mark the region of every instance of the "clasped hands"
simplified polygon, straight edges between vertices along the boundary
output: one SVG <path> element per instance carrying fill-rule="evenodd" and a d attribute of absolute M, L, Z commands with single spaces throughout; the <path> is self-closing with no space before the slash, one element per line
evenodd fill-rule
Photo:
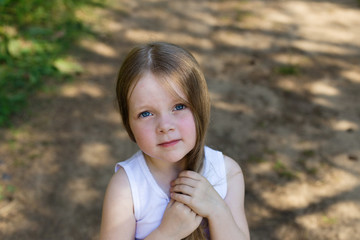
<path fill-rule="evenodd" d="M 191 171 L 184 171 L 179 174 L 178 178 L 171 182 L 170 192 L 171 200 L 166 209 L 161 223 L 158 229 L 169 239 L 180 239 L 184 238 L 193 232 L 200 224 L 203 218 L 207 218 L 209 219 L 222 204 L 223 200 L 213 187 L 208 181 L 208 180 L 198 173 Z"/>

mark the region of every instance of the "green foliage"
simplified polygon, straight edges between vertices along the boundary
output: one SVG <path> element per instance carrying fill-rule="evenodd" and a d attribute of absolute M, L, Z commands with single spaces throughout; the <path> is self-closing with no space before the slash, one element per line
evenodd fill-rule
<path fill-rule="evenodd" d="M 252 155 L 248 158 L 248 161 L 251 163 L 260 163 L 265 162 L 264 158 L 262 156 Z"/>
<path fill-rule="evenodd" d="M 315 151 L 310 149 L 311 150 L 305 150 L 301 152 L 301 155 L 306 158 L 310 158 L 315 156 L 316 155 Z"/>
<path fill-rule="evenodd" d="M 328 225 L 332 225 L 336 223 L 337 221 L 337 219 L 332 217 L 324 216 L 322 218 L 322 222 Z"/>
<path fill-rule="evenodd" d="M 285 178 L 289 180 L 295 179 L 296 178 L 296 174 L 286 167 L 286 165 L 279 160 L 277 160 L 274 165 L 273 168 L 278 175 L 283 178 Z"/>
<path fill-rule="evenodd" d="M 299 68 L 297 66 L 290 64 L 286 64 L 288 65 L 285 65 L 278 67 L 275 69 L 276 73 L 280 74 L 281 75 L 298 75 L 300 72 Z"/>
<path fill-rule="evenodd" d="M 14 193 L 15 193 L 16 187 L 12 185 L 5 185 L 7 186 L 0 185 L 0 201 L 5 199 L 6 198 L 11 198 Z"/>
<path fill-rule="evenodd" d="M 316 152 L 314 150 L 310 149 L 309 150 L 305 150 L 301 152 L 301 156 L 298 160 L 298 162 L 299 164 L 308 175 L 314 176 L 318 173 L 317 162 L 316 158 L 313 158 L 316 156 Z"/>
<path fill-rule="evenodd" d="M 69 74 L 69 75 L 73 74 L 80 73 L 83 71 L 82 66 L 77 63 L 68 59 L 58 58 L 60 59 L 55 60 L 53 64 L 56 69 L 60 72 L 64 74 Z"/>
<path fill-rule="evenodd" d="M 0 0 L 0 126 L 8 125 L 10 117 L 15 113 L 22 111 L 26 105 L 28 98 L 42 87 L 45 81 L 50 78 L 60 80 L 70 76 L 75 73 L 81 72 L 81 68 L 77 63 L 70 67 L 71 63 L 67 62 L 65 57 L 67 48 L 75 43 L 78 38 L 85 34 L 92 34 L 76 16 L 76 12 L 79 7 L 86 5 L 101 5 L 91 0 L 54 0 L 50 1 L 36 0 Z"/>

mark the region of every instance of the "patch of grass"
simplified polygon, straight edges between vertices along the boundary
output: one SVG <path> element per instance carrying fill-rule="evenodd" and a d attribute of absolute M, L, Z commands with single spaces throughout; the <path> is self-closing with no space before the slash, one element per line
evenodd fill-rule
<path fill-rule="evenodd" d="M 54 0 L 50 1 L 36 0 L 0 0 L 0 126 L 9 126 L 11 116 L 22 111 L 26 105 L 29 97 L 42 88 L 47 79 L 52 78 L 60 81 L 68 79 L 73 75 L 82 71 L 80 67 L 67 59 L 67 49 L 75 43 L 81 37 L 95 34 L 76 17 L 76 11 L 83 6 L 88 5 L 97 6 L 103 6 L 95 0 Z"/>
<path fill-rule="evenodd" d="M 337 222 L 336 218 L 329 217 L 327 216 L 323 216 L 322 218 L 322 222 L 328 225 L 332 225 L 336 223 Z"/>
<path fill-rule="evenodd" d="M 311 161 L 316 161 L 316 159 L 311 159 L 314 158 L 316 156 L 316 152 L 314 150 L 308 149 L 310 150 L 305 150 L 301 152 L 301 157 L 298 161 L 299 165 L 303 168 L 306 173 L 306 174 L 314 176 L 318 173 L 318 169 L 316 163 L 308 162 Z"/>
<path fill-rule="evenodd" d="M 270 159 L 276 159 L 276 151 L 268 148 L 266 148 L 263 150 L 263 154 L 254 154 L 249 156 L 247 160 L 248 160 L 248 162 L 256 164 L 267 162 Z"/>
<path fill-rule="evenodd" d="M 287 65 L 278 66 L 280 67 L 275 68 L 275 72 L 278 74 L 283 75 L 298 75 L 300 74 L 300 70 L 298 66 L 290 64 L 285 64 Z"/>
<path fill-rule="evenodd" d="M 286 165 L 279 160 L 277 160 L 274 165 L 273 168 L 274 170 L 280 177 L 285 178 L 289 180 L 295 179 L 296 177 L 295 173 L 290 170 Z"/>
<path fill-rule="evenodd" d="M 239 10 L 238 10 L 236 14 L 236 17 L 237 21 L 241 22 L 245 20 L 248 17 L 254 15 L 253 13 L 249 11 Z"/>
<path fill-rule="evenodd" d="M 4 199 L 4 188 L 1 184 L 0 187 L 0 201 Z"/>
<path fill-rule="evenodd" d="M 310 175 L 314 176 L 318 173 L 318 169 L 314 167 L 310 167 L 312 168 L 306 168 L 306 172 Z"/>
<path fill-rule="evenodd" d="M 316 176 L 316 175 L 318 172 L 318 168 L 314 166 L 312 166 L 306 161 L 310 161 L 308 159 L 304 159 L 302 158 L 297 161 L 302 168 L 305 173 L 312 176 Z"/>
<path fill-rule="evenodd" d="M 265 154 L 272 155 L 272 156 L 276 156 L 276 151 L 272 149 L 267 148 L 265 149 L 264 150 Z"/>
<path fill-rule="evenodd" d="M 248 158 L 248 161 L 251 163 L 260 163 L 265 162 L 264 158 L 262 156 L 252 155 Z"/>
<path fill-rule="evenodd" d="M 0 185 L 0 201 L 6 199 L 6 198 L 10 198 L 11 199 L 16 190 L 16 187 L 12 185 L 5 185 L 7 186 Z"/>
<path fill-rule="evenodd" d="M 306 158 L 310 158 L 315 156 L 315 151 L 313 150 L 305 150 L 301 152 L 301 155 Z"/>

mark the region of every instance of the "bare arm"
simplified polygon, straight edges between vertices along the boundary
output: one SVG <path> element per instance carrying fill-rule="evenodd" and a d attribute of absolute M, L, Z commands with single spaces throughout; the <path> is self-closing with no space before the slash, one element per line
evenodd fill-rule
<path fill-rule="evenodd" d="M 179 240 L 184 238 L 192 233 L 200 224 L 202 220 L 202 217 L 198 215 L 194 212 L 187 206 L 179 202 L 171 200 L 168 205 L 166 209 L 161 223 L 159 227 L 146 237 L 145 240 Z"/>
<path fill-rule="evenodd" d="M 249 240 L 249 232 L 244 210 L 244 181 L 241 169 L 237 163 L 229 157 L 224 157 L 227 174 L 227 181 L 228 185 L 227 194 L 224 200 L 223 200 L 206 178 L 195 172 L 191 171 L 184 171 L 180 173 L 178 178 L 172 182 L 171 197 L 175 200 L 181 202 L 189 207 L 198 214 L 208 219 L 211 238 L 213 240 L 231 239 L 238 240 Z"/>
<path fill-rule="evenodd" d="M 114 175 L 110 181 L 105 195 L 103 207 L 101 229 L 100 236 L 100 240 L 113 240 L 117 239 L 128 240 L 135 240 L 135 219 L 133 211 L 133 203 L 130 186 L 127 176 L 124 170 L 121 168 Z"/>
<path fill-rule="evenodd" d="M 245 214 L 244 207 L 244 196 L 245 188 L 243 176 L 241 169 L 237 163 L 232 159 L 226 156 L 224 157 L 227 174 L 227 181 L 228 187 L 227 194 L 225 198 L 225 204 L 219 204 L 217 209 L 212 216 L 209 217 L 209 226 L 212 240 L 223 239 L 242 239 L 246 240 L 250 239 L 248 226 Z"/>
<path fill-rule="evenodd" d="M 126 240 L 134 240 L 136 223 L 133 208 L 133 201 L 129 182 L 125 171 L 121 168 L 112 178 L 108 186 L 104 200 L 100 238 L 100 240 L 113 240 L 117 239 Z M 187 236 L 197 228 L 201 222 L 202 218 L 192 211 L 192 210 L 184 204 L 171 200 L 166 209 L 160 226 L 151 233 L 144 239 L 149 240 L 160 240 L 164 239 L 169 240 L 178 240 Z"/>

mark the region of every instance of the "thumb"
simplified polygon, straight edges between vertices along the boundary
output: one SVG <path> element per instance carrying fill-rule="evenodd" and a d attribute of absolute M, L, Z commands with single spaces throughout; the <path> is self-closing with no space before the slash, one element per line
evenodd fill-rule
<path fill-rule="evenodd" d="M 175 202 L 175 200 L 171 199 L 170 200 L 166 208 L 170 208 Z"/>
<path fill-rule="evenodd" d="M 198 226 L 199 226 L 203 219 L 204 218 L 199 215 L 196 215 L 195 218 L 195 222 L 197 225 Z"/>

